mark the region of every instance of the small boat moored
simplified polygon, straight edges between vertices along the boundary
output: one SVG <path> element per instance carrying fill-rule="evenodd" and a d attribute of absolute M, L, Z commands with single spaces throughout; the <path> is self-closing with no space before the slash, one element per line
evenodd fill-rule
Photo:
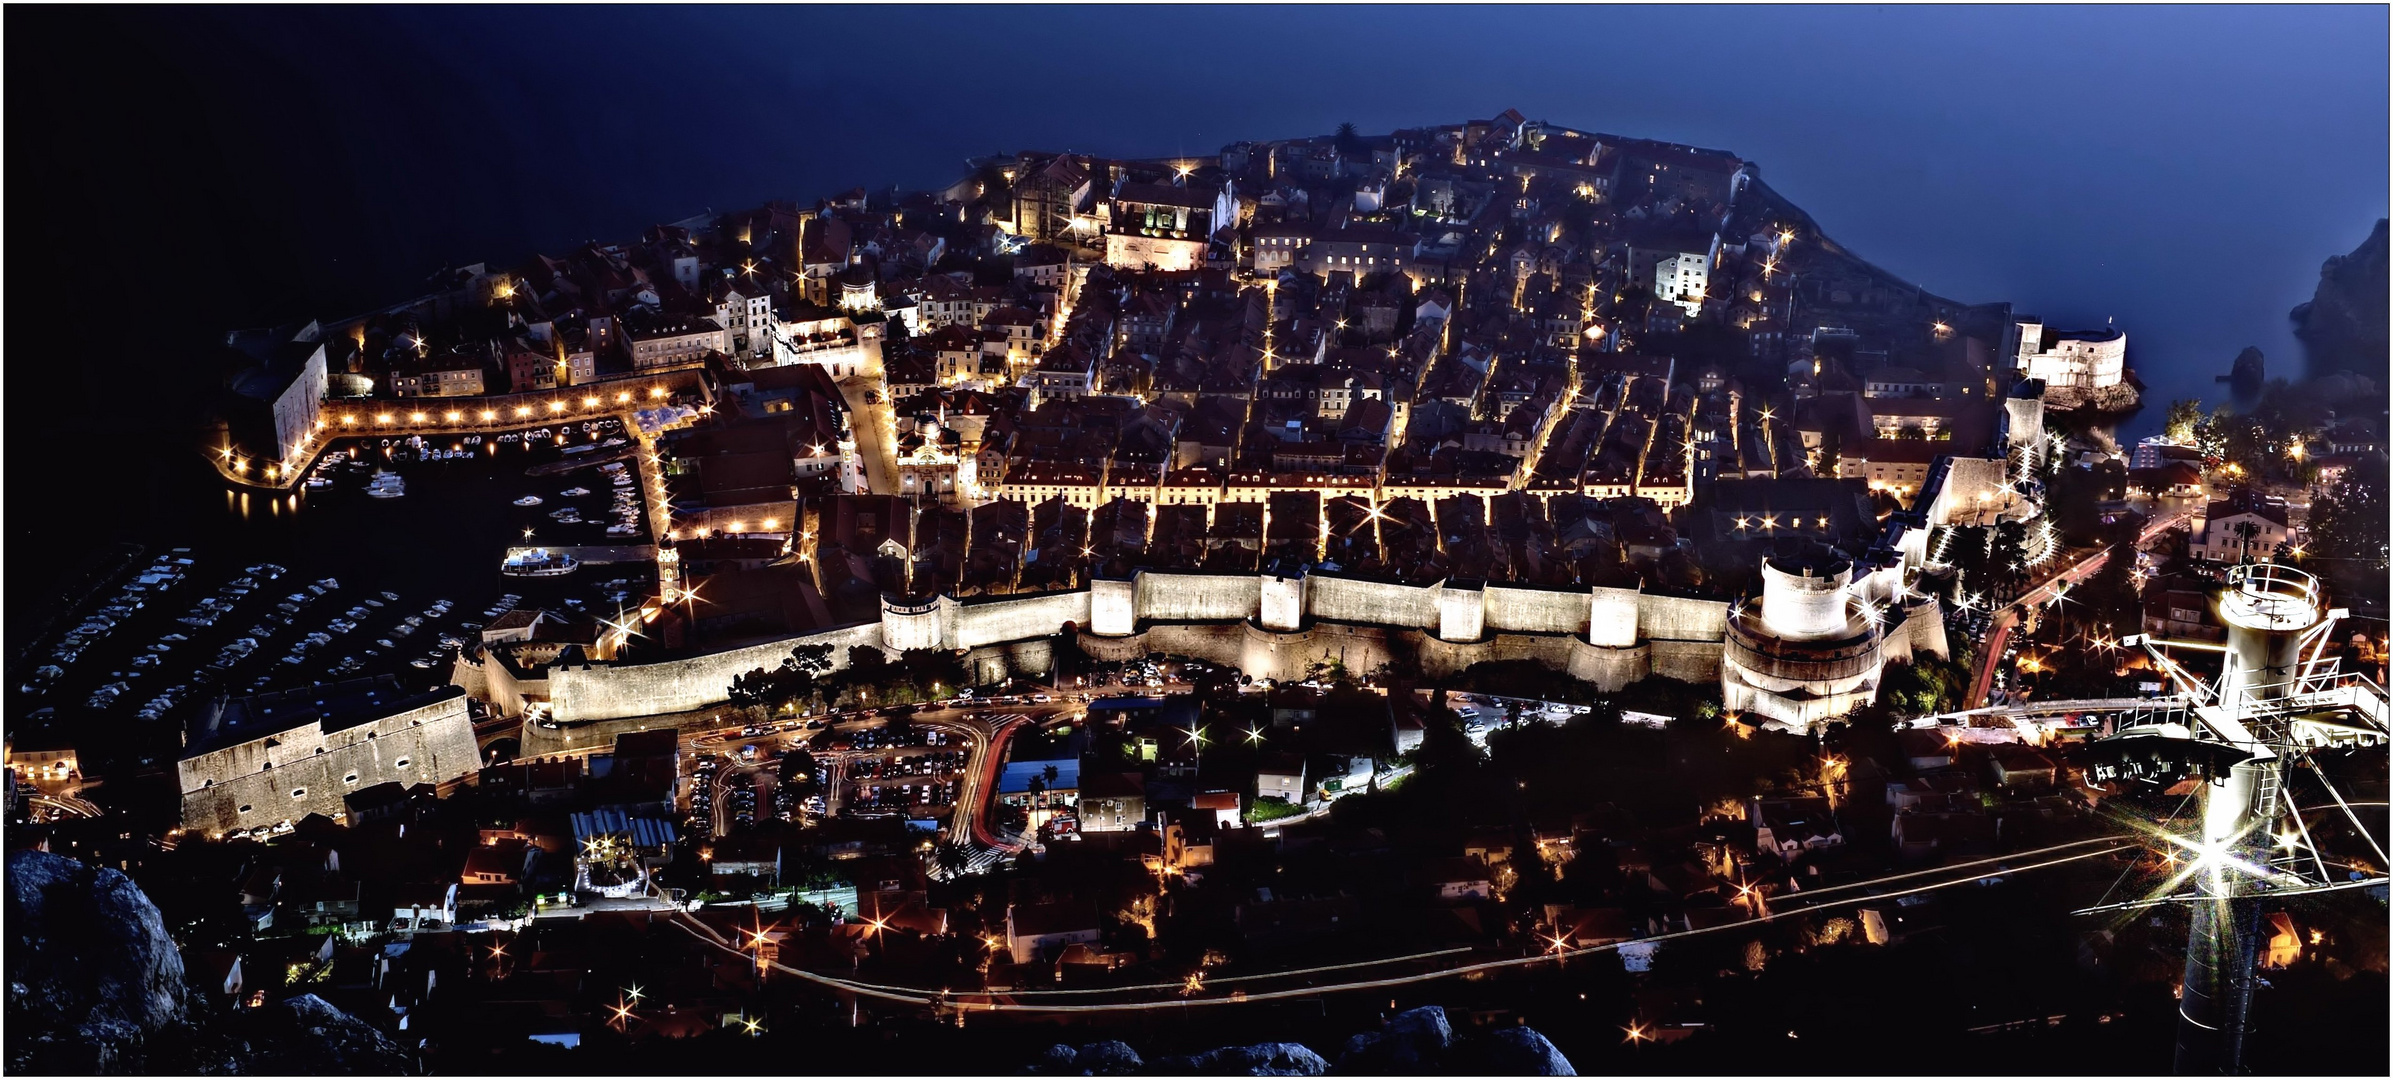
<path fill-rule="evenodd" d="M 527 577 L 553 577 L 567 575 L 579 569 L 580 563 L 570 555 L 541 548 L 522 549 L 509 555 L 502 564 L 501 573 L 508 576 Z"/>

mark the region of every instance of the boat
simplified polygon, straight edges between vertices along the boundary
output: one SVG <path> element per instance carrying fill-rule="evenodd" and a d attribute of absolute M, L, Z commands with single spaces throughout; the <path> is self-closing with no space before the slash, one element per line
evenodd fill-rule
<path fill-rule="evenodd" d="M 369 481 L 366 492 L 369 496 L 377 498 L 394 498 L 401 497 L 405 494 L 404 481 L 398 474 L 386 471 L 377 471 Z"/>
<path fill-rule="evenodd" d="M 592 490 L 581 486 L 576 486 L 564 490 L 559 494 L 563 497 L 580 497 L 592 494 Z"/>
<path fill-rule="evenodd" d="M 513 501 L 513 505 L 520 507 L 534 507 L 542 504 L 543 499 L 536 495 L 527 494 Z"/>
<path fill-rule="evenodd" d="M 522 577 L 553 577 L 567 575 L 579 569 L 580 563 L 569 555 L 561 552 L 551 552 L 541 547 L 518 552 L 508 557 L 502 564 L 501 571 L 504 575 Z"/>
<path fill-rule="evenodd" d="M 401 598 L 399 594 L 393 591 L 387 590 L 383 590 L 379 594 L 384 601 L 395 602 Z"/>

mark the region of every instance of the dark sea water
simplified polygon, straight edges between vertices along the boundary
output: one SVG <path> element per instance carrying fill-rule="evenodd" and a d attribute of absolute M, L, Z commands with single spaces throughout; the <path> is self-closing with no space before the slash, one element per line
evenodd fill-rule
<path fill-rule="evenodd" d="M 1856 252 L 1946 297 L 2008 301 L 2056 325 L 2125 327 L 2153 403 L 2123 434 L 2149 431 L 2167 398 L 2223 393 L 2212 380 L 2244 345 L 2260 345 L 2280 374 L 2299 367 L 2284 313 L 2311 293 L 2321 260 L 2350 249 L 2387 210 L 2387 11 L 2379 8 L 1750 8 L 30 8 L 6 10 L 9 110 L 8 590 L 25 596 L 107 541 L 125 538 L 377 567 L 376 572 L 485 589 L 507 519 L 396 508 L 362 532 L 336 515 L 229 506 L 196 454 L 190 428 L 221 379 L 214 346 L 226 328 L 343 315 L 406 298 L 434 268 L 627 237 L 651 223 L 854 186 L 944 184 L 970 155 L 1032 148 L 1137 155 L 1209 152 L 1230 141 L 1457 120 L 1513 109 L 1571 126 L 1727 149 L 1759 162 L 1766 178 Z"/>

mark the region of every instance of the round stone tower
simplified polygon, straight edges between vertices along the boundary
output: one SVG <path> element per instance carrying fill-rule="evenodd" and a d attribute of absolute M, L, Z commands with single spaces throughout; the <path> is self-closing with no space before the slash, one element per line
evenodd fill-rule
<path fill-rule="evenodd" d="M 901 653 L 910 649 L 930 649 L 943 647 L 944 633 L 942 607 L 939 596 L 911 598 L 894 593 L 883 593 L 881 622 L 884 648 L 892 653 Z"/>
<path fill-rule="evenodd" d="M 1771 557 L 1763 561 L 1762 619 L 1768 632 L 1787 641 L 1813 641 L 1845 636 L 1850 630 L 1846 599 L 1851 579 L 1851 563 L 1841 559 L 1794 559 Z"/>

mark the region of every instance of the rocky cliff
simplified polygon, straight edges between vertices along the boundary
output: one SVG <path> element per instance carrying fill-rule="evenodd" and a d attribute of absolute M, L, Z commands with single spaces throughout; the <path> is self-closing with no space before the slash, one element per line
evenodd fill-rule
<path fill-rule="evenodd" d="M 124 874 L 40 851 L 21 850 L 12 854 L 7 865 L 7 1041 L 10 1070 L 114 1071 L 162 1029 L 186 1020 L 188 1006 L 183 964 L 155 906 Z"/>
<path fill-rule="evenodd" d="M 1382 1029 L 1354 1034 L 1346 1040 L 1334 1063 L 1303 1044 L 1283 1042 L 1221 1048 L 1197 1054 L 1146 1058 L 1121 1041 L 1096 1042 L 1077 1047 L 1061 1044 L 1049 1047 L 1021 1070 L 1030 1075 L 1097 1076 L 1158 1075 L 1297 1076 L 1350 1075 L 1577 1075 L 1570 1062 L 1543 1035 L 1527 1027 L 1503 1028 L 1481 1035 L 1456 1036 L 1441 1006 L 1426 1006 L 1396 1014 Z"/>
<path fill-rule="evenodd" d="M 2308 376 L 2318 378 L 2345 371 L 2368 375 L 2386 370 L 2388 359 L 2388 222 L 2380 218 L 2368 238 L 2349 254 L 2327 258 L 2313 299 L 2296 306 L 2289 314 L 2306 349 Z"/>
<path fill-rule="evenodd" d="M 123 873 L 36 850 L 11 852 L 6 867 L 6 1060 L 9 1073 L 79 1074 L 168 1072 L 226 1075 L 414 1074 L 422 1071 L 415 1059 L 381 1031 L 308 994 L 264 1008 L 211 1014 L 190 992 L 179 952 L 153 902 Z"/>

